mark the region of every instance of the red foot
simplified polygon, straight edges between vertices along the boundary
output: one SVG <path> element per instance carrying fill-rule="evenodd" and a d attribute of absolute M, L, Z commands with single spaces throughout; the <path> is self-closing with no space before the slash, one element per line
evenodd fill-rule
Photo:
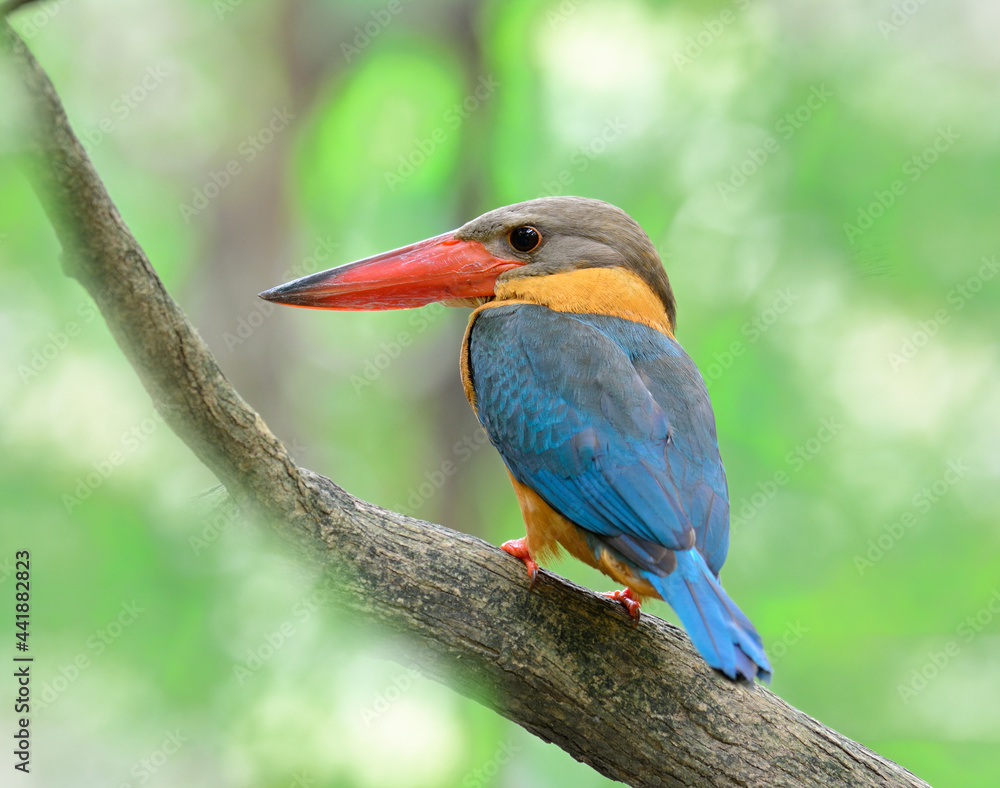
<path fill-rule="evenodd" d="M 640 618 L 640 603 L 630 588 L 626 588 L 621 591 L 604 592 L 602 595 L 620 603 L 625 607 L 629 615 L 633 620 L 633 626 L 637 626 Z"/>
<path fill-rule="evenodd" d="M 539 568 L 537 562 L 532 559 L 527 546 L 527 536 L 520 539 L 508 541 L 501 545 L 501 549 L 523 562 L 527 570 L 530 579 L 529 586 L 529 591 L 532 589 L 537 579 Z"/>

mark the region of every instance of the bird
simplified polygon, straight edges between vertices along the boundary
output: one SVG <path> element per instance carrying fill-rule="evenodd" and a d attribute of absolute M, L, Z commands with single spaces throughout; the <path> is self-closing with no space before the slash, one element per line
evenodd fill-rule
<path fill-rule="evenodd" d="M 704 662 L 734 681 L 770 681 L 771 668 L 759 633 L 724 590 L 718 577 L 729 548 L 729 506 L 727 481 L 719 450 L 714 416 L 704 379 L 675 338 L 677 303 L 656 248 L 641 226 L 621 209 L 602 200 L 553 195 L 494 209 L 454 230 L 417 243 L 294 280 L 258 294 L 267 301 L 307 308 L 342 310 L 408 309 L 433 303 L 472 308 L 460 353 L 461 377 L 467 400 L 505 465 L 521 509 L 526 536 L 504 543 L 501 549 L 523 562 L 533 588 L 541 562 L 556 557 L 561 548 L 626 587 L 605 595 L 619 602 L 637 624 L 644 598 L 664 599 L 674 610 Z"/>

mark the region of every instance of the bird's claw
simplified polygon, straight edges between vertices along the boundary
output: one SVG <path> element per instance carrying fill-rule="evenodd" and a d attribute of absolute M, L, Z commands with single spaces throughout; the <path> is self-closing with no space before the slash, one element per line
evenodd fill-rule
<path fill-rule="evenodd" d="M 602 595 L 620 603 L 625 607 L 629 615 L 633 621 L 633 627 L 637 626 L 639 622 L 641 613 L 640 606 L 640 602 L 629 587 L 623 590 L 607 592 L 603 593 Z"/>
<path fill-rule="evenodd" d="M 519 539 L 508 541 L 501 545 L 501 549 L 509 554 L 522 561 L 526 568 L 530 579 L 529 586 L 529 591 L 533 589 L 539 572 L 539 566 L 537 562 L 533 560 L 528 549 L 526 536 Z"/>

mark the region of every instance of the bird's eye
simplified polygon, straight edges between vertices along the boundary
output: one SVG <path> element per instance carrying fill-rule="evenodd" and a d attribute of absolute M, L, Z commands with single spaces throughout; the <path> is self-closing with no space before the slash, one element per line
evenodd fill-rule
<path fill-rule="evenodd" d="M 541 236 L 537 229 L 531 226 L 519 226 L 512 230 L 509 237 L 509 242 L 513 249 L 519 252 L 525 253 L 534 250 L 541 242 Z"/>

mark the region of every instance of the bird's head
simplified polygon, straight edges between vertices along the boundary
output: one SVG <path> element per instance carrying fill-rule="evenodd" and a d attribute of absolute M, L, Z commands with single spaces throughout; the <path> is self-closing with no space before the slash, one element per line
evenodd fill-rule
<path fill-rule="evenodd" d="M 302 307 L 341 310 L 375 310 L 413 308 L 439 301 L 451 305 L 475 305 L 495 296 L 497 283 L 520 277 L 544 276 L 585 268 L 623 268 L 641 278 L 661 301 L 672 325 L 675 321 L 675 302 L 667 276 L 653 244 L 638 224 L 621 209 L 601 201 L 577 197 L 547 197 L 507 206 L 485 213 L 454 231 L 401 248 L 291 281 L 259 294 L 266 300 Z"/>

